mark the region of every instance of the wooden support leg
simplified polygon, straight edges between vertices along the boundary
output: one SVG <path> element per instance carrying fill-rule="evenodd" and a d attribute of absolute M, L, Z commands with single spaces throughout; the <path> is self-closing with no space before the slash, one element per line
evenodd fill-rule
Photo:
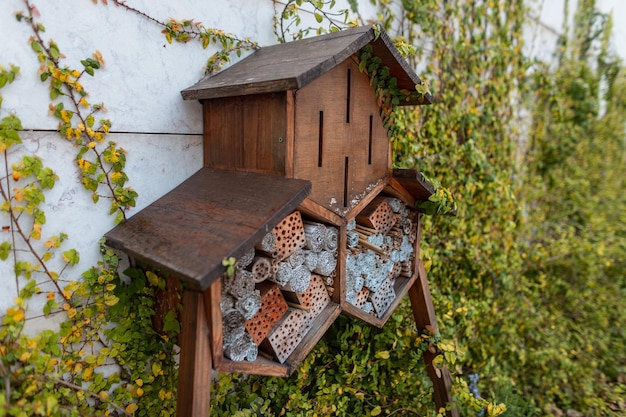
<path fill-rule="evenodd" d="M 409 290 L 409 296 L 415 321 L 419 332 L 429 329 L 436 332 L 438 328 L 433 304 L 423 263 L 418 260 L 418 269 L 419 277 Z M 435 403 L 438 408 L 445 407 L 447 404 L 452 402 L 451 389 L 451 377 L 448 368 L 445 366 L 440 369 L 436 369 L 432 362 L 437 354 L 426 350 L 423 357 L 427 368 L 428 374 L 433 383 L 434 391 L 433 397 Z M 449 417 L 460 417 L 459 410 L 455 408 L 450 410 L 445 414 Z"/>
<path fill-rule="evenodd" d="M 182 300 L 183 308 L 181 321 L 179 374 L 177 400 L 177 417 L 208 417 L 210 412 L 210 398 L 212 363 L 212 358 L 209 339 L 209 332 L 202 293 L 185 290 Z"/>

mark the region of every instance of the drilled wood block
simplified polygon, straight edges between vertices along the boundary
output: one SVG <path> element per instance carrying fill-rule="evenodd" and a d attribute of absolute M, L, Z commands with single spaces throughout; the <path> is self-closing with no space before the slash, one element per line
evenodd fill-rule
<path fill-rule="evenodd" d="M 361 290 L 357 291 L 356 294 L 356 300 L 354 304 L 356 306 L 360 308 L 364 308 L 363 307 L 367 302 L 370 294 L 370 290 L 366 287 L 362 287 Z"/>
<path fill-rule="evenodd" d="M 382 317 L 389 307 L 393 302 L 396 296 L 393 285 L 393 280 L 386 278 L 377 290 L 376 292 L 370 292 L 369 298 L 373 305 L 375 313 L 378 317 Z"/>
<path fill-rule="evenodd" d="M 258 312 L 250 319 L 245 322 L 245 329 L 251 335 L 252 339 L 256 345 L 260 345 L 263 340 L 271 330 L 280 320 L 286 312 L 288 307 L 282 294 L 278 286 L 275 284 L 267 282 L 258 283 L 256 288 L 260 291 L 261 297 L 261 306 Z"/>
<path fill-rule="evenodd" d="M 310 314 L 313 318 L 319 315 L 326 305 L 330 302 L 330 298 L 326 286 L 324 277 L 314 274 L 311 277 L 309 287 L 303 292 L 292 292 L 284 291 L 284 295 L 287 300 L 293 303 L 297 303 L 307 309 Z"/>
<path fill-rule="evenodd" d="M 261 348 L 275 357 L 280 363 L 284 363 L 285 361 L 303 339 L 309 329 L 311 321 L 311 315 L 306 311 L 290 308 L 287 314 L 282 320 L 267 336 L 261 344 Z"/>
<path fill-rule="evenodd" d="M 295 211 L 283 219 L 272 231 L 275 237 L 275 245 L 278 259 L 284 259 L 293 253 L 299 248 L 303 247 L 305 243 L 305 237 L 304 228 L 301 215 L 299 211 Z"/>
<path fill-rule="evenodd" d="M 356 218 L 358 223 L 374 229 L 382 234 L 386 234 L 394 225 L 396 221 L 396 218 L 391 207 L 384 197 L 376 197 Z"/>

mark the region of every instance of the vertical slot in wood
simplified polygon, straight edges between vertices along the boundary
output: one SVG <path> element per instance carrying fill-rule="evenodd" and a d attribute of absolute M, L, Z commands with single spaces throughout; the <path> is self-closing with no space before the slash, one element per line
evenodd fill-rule
<path fill-rule="evenodd" d="M 347 208 L 348 198 L 348 191 L 349 171 L 349 157 L 347 156 L 345 157 L 344 178 L 344 187 L 343 206 Z"/>
<path fill-rule="evenodd" d="M 347 89 L 346 110 L 346 123 L 350 123 L 350 112 L 351 92 L 351 69 L 347 69 Z"/>
<path fill-rule="evenodd" d="M 319 126 L 318 147 L 318 167 L 322 167 L 323 144 L 323 111 L 319 111 Z"/>
<path fill-rule="evenodd" d="M 369 127 L 368 148 L 368 165 L 372 165 L 372 151 L 373 131 L 373 115 L 370 115 L 369 120 Z"/>

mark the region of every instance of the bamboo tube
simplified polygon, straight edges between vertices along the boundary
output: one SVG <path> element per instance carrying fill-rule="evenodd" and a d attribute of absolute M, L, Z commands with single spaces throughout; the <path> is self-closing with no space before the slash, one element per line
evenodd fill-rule
<path fill-rule="evenodd" d="M 309 312 L 309 308 L 293 302 L 287 301 L 286 302 L 288 306 L 302 311 Z"/>
<path fill-rule="evenodd" d="M 249 267 L 249 271 L 251 272 L 251 278 L 253 282 L 258 283 L 263 281 L 269 277 L 272 272 L 272 266 L 271 259 L 264 256 L 256 256 L 251 263 Z"/>
<path fill-rule="evenodd" d="M 334 278 L 336 277 L 332 276 L 335 274 L 330 274 L 332 275 L 326 276 L 324 278 L 324 282 L 326 286 L 333 286 L 334 284 Z"/>
<path fill-rule="evenodd" d="M 368 235 L 373 234 L 377 234 L 380 232 L 375 229 L 357 223 L 355 229 L 355 230 Z"/>
<path fill-rule="evenodd" d="M 359 245 L 360 245 L 365 248 L 369 249 L 377 253 L 382 255 L 386 255 L 386 253 L 379 247 L 372 244 L 366 240 L 359 238 Z"/>

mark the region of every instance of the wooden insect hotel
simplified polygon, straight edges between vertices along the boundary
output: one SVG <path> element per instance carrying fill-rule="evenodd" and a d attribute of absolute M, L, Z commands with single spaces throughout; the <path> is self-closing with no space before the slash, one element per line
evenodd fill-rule
<path fill-rule="evenodd" d="M 378 99 L 367 74 L 359 71 L 360 50 L 369 45 L 401 87 L 412 91 L 420 80 L 403 59 L 386 33 L 367 26 L 261 49 L 231 67 L 182 91 L 183 98 L 202 102 L 204 118 L 204 167 L 189 179 L 106 235 L 107 244 L 154 268 L 170 275 L 183 284 L 178 402 L 178 416 L 204 416 L 208 414 L 212 370 L 276 376 L 290 376 L 341 312 L 381 328 L 405 295 L 409 295 L 418 330 L 437 327 L 425 271 L 419 257 L 420 214 L 415 208 L 416 201 L 427 200 L 434 190 L 416 170 L 397 170 L 391 168 L 391 150 Z M 451 400 L 449 374 L 431 364 L 435 352 L 427 352 L 424 358 L 435 387 L 435 402 L 441 407 Z M 234 257 L 233 274 L 227 274 L 223 259 Z M 430 95 L 400 104 L 429 104 Z"/>

